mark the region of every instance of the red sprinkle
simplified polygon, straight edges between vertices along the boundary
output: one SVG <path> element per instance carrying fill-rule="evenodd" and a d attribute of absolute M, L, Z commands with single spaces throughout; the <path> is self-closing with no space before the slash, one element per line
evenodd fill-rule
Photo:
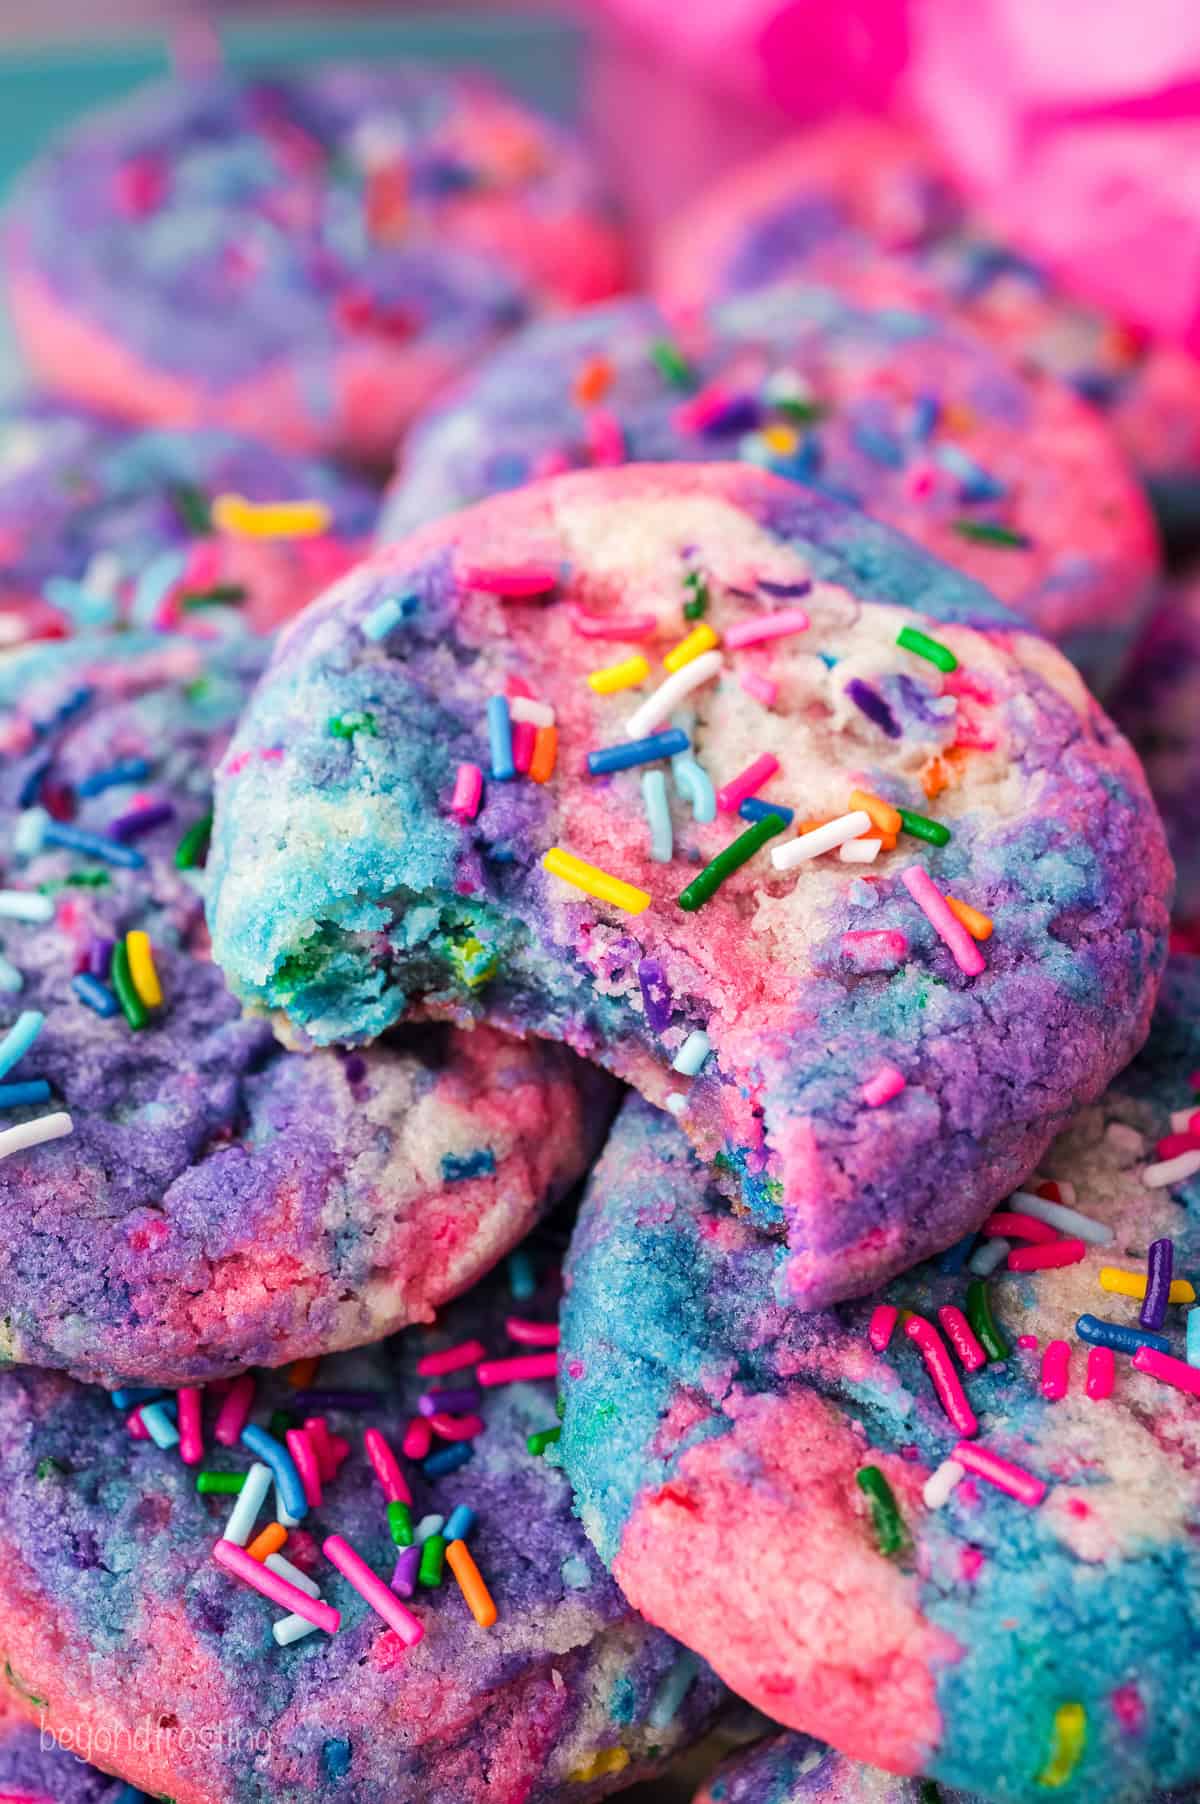
<path fill-rule="evenodd" d="M 981 1231 L 987 1237 L 1008 1237 L 1027 1240 L 1037 1244 L 1048 1244 L 1058 1241 L 1061 1237 L 1054 1227 L 1032 1216 L 1017 1211 L 999 1211 L 992 1215 L 985 1223 Z"/>

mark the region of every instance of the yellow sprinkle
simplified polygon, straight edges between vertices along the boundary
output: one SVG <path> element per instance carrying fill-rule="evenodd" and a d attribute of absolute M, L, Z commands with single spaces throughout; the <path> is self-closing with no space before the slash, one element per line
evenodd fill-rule
<path fill-rule="evenodd" d="M 545 869 L 582 891 L 632 914 L 640 914 L 650 905 L 652 898 L 649 893 L 586 862 L 555 846 L 545 853 L 542 862 Z"/>
<path fill-rule="evenodd" d="M 602 695 L 611 694 L 643 683 L 650 676 L 650 666 L 643 654 L 635 654 L 621 662 L 592 671 L 587 676 L 588 685 L 596 693 Z"/>
<path fill-rule="evenodd" d="M 1066 1784 L 1071 1777 L 1083 1752 L 1086 1736 L 1086 1715 L 1082 1704 L 1074 1702 L 1061 1705 L 1055 1713 L 1052 1750 L 1049 1761 L 1037 1777 L 1037 1783 L 1043 1787 L 1057 1789 Z"/>
<path fill-rule="evenodd" d="M 598 1778 L 619 1773 L 627 1767 L 630 1761 L 630 1756 L 627 1750 L 620 1746 L 604 1750 L 600 1750 L 583 1766 L 571 1770 L 567 1776 L 569 1782 L 582 1784 L 589 1783 Z"/>
<path fill-rule="evenodd" d="M 126 936 L 126 948 L 131 979 L 142 1003 L 148 1008 L 160 1007 L 163 1002 L 163 994 L 154 961 L 152 947 L 147 933 L 141 930 L 131 930 Z"/>
<path fill-rule="evenodd" d="M 254 503 L 237 494 L 223 494 L 216 497 L 212 505 L 212 520 L 218 529 L 238 536 L 281 538 L 317 536 L 327 531 L 331 522 L 331 511 L 326 504 L 313 500 L 287 501 L 272 503 Z"/>
<path fill-rule="evenodd" d="M 701 622 L 664 657 L 664 667 L 673 674 L 704 653 L 716 648 L 720 642 L 719 635 L 708 624 Z"/>
<path fill-rule="evenodd" d="M 789 427 L 774 424 L 763 428 L 761 435 L 768 447 L 775 453 L 786 456 L 795 452 L 799 441 L 797 433 Z"/>
<path fill-rule="evenodd" d="M 1141 1300 L 1145 1298 L 1147 1285 L 1147 1274 L 1106 1266 L 1100 1269 L 1099 1280 L 1102 1289 L 1130 1298 Z M 1196 1300 L 1195 1287 L 1188 1279 L 1172 1279 L 1168 1300 L 1173 1304 L 1192 1303 Z"/>

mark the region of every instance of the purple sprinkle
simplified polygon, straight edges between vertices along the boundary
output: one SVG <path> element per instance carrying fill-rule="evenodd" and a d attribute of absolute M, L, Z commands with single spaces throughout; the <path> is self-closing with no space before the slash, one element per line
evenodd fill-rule
<path fill-rule="evenodd" d="M 360 1054 L 354 1053 L 345 1058 L 343 1069 L 347 1082 L 352 1085 L 359 1083 L 366 1077 L 367 1069 L 365 1058 Z"/>
<path fill-rule="evenodd" d="M 876 690 L 859 678 L 853 678 L 845 687 L 845 693 L 860 710 L 890 738 L 899 739 L 903 733 L 888 704 Z"/>
<path fill-rule="evenodd" d="M 290 1407 L 298 1413 L 313 1414 L 326 1410 L 363 1411 L 378 1409 L 383 1399 L 384 1393 L 378 1390 L 326 1389 L 309 1389 L 294 1392 L 289 1401 Z"/>
<path fill-rule="evenodd" d="M 113 939 L 97 935 L 91 938 L 87 951 L 87 970 L 97 979 L 106 980 L 109 974 L 114 943 Z"/>
<path fill-rule="evenodd" d="M 759 591 L 772 597 L 793 599 L 811 593 L 812 583 L 808 580 L 793 582 L 774 582 L 759 578 L 757 585 Z"/>
<path fill-rule="evenodd" d="M 475 1387 L 463 1387 L 427 1391 L 418 1398 L 418 1413 L 427 1418 L 439 1412 L 455 1414 L 465 1414 L 477 1410 L 481 1400 L 481 1391 Z"/>
<path fill-rule="evenodd" d="M 638 964 L 638 975 L 648 1024 L 653 1031 L 661 1033 L 670 1025 L 672 1006 L 672 996 L 664 967 L 658 958 L 644 958 Z"/>
<path fill-rule="evenodd" d="M 1173 1241 L 1169 1238 L 1161 1238 L 1151 1243 L 1147 1255 L 1147 1283 L 1146 1294 L 1139 1315 L 1139 1321 L 1142 1327 L 1153 1330 L 1160 1328 L 1164 1321 L 1169 1298 L 1173 1266 Z"/>
<path fill-rule="evenodd" d="M 416 1544 L 399 1550 L 391 1583 L 392 1590 L 403 1598 L 411 1598 L 415 1593 L 422 1549 Z"/>
<path fill-rule="evenodd" d="M 163 800 L 147 804 L 119 816 L 109 824 L 108 834 L 120 843 L 126 843 L 173 819 L 176 811 L 173 803 Z"/>
<path fill-rule="evenodd" d="M 705 436 L 719 436 L 734 432 L 747 432 L 755 429 L 760 423 L 762 416 L 760 405 L 752 395 L 730 395 L 723 404 L 704 420 L 700 427 L 701 434 Z"/>

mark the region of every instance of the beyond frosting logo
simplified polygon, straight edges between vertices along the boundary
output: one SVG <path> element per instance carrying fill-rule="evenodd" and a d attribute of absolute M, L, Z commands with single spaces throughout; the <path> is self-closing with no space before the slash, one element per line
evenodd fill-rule
<path fill-rule="evenodd" d="M 43 1712 L 39 1719 L 41 1751 L 47 1753 L 57 1749 L 89 1764 L 99 1761 L 108 1764 L 133 1754 L 159 1760 L 196 1752 L 207 1754 L 269 1755 L 272 1747 L 271 1731 L 237 1722 L 213 1722 L 198 1729 L 146 1718 L 133 1724 L 107 1722 L 102 1719 L 61 1727 L 49 1727 Z"/>

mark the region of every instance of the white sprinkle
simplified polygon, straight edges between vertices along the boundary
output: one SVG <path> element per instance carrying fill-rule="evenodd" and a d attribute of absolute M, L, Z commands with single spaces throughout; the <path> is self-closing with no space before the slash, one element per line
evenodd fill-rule
<path fill-rule="evenodd" d="M 256 1461 L 249 1469 L 245 1483 L 234 1504 L 223 1531 L 223 1538 L 243 1547 L 247 1544 L 261 1508 L 271 1487 L 272 1475 L 269 1466 Z"/>
<path fill-rule="evenodd" d="M 312 1598 L 317 1599 L 321 1596 L 319 1587 L 313 1579 L 280 1554 L 272 1553 L 266 1559 L 264 1563 L 268 1568 Z"/>
<path fill-rule="evenodd" d="M 1182 1153 L 1173 1158 L 1147 1165 L 1142 1172 L 1142 1183 L 1149 1188 L 1163 1188 L 1179 1183 L 1200 1172 L 1200 1150 Z"/>
<path fill-rule="evenodd" d="M 284 1528 L 289 1529 L 299 1526 L 301 1518 L 294 1516 L 287 1510 L 280 1492 L 278 1484 L 275 1485 L 275 1518 Z"/>
<path fill-rule="evenodd" d="M 32 923 L 41 923 L 51 920 L 54 914 L 54 903 L 50 897 L 35 891 L 4 890 L 0 890 L 0 915 Z"/>
<path fill-rule="evenodd" d="M 672 1065 L 673 1070 L 686 1076 L 693 1077 L 698 1074 L 708 1056 L 711 1049 L 709 1038 L 703 1030 L 695 1030 L 689 1034 L 677 1053 Z"/>
<path fill-rule="evenodd" d="M 318 1625 L 297 1614 L 291 1614 L 277 1620 L 273 1625 L 273 1634 L 278 1646 L 289 1646 L 317 1630 Z"/>
<path fill-rule="evenodd" d="M 1016 1191 L 1008 1198 L 1008 1205 L 1011 1209 L 1031 1216 L 1093 1245 L 1108 1245 L 1115 1237 L 1111 1228 L 1063 1204 L 1023 1191 Z"/>
<path fill-rule="evenodd" d="M 1010 1243 L 1000 1236 L 983 1242 L 972 1254 L 968 1262 L 968 1269 L 974 1276 L 987 1277 L 1003 1262 L 1010 1250 Z"/>
<path fill-rule="evenodd" d="M 628 738 L 639 739 L 653 732 L 686 695 L 717 677 L 725 667 L 722 655 L 716 650 L 704 653 L 671 675 L 650 694 L 627 720 L 624 729 Z"/>
<path fill-rule="evenodd" d="M 680 1116 L 685 1112 L 687 1105 L 685 1096 L 679 1092 L 672 1092 L 666 1096 L 664 1106 L 669 1113 L 676 1117 Z"/>
<path fill-rule="evenodd" d="M 423 1517 L 417 1525 L 414 1531 L 414 1540 L 417 1545 L 421 1545 L 433 1535 L 440 1534 L 445 1524 L 445 1516 L 432 1513 Z"/>
<path fill-rule="evenodd" d="M 529 723 L 537 727 L 550 727 L 556 723 L 555 709 L 547 702 L 519 696 L 509 698 L 509 710 L 512 721 Z"/>
<path fill-rule="evenodd" d="M 777 870 L 784 871 L 853 840 L 872 826 L 871 817 L 864 811 L 856 810 L 800 835 L 781 846 L 775 847 L 771 853 L 772 864 Z"/>
<path fill-rule="evenodd" d="M 0 1132 L 0 1160 L 31 1147 L 69 1135 L 73 1130 L 73 1122 L 70 1114 L 64 1111 L 59 1111 L 19 1124 Z"/>
<path fill-rule="evenodd" d="M 853 863 L 872 863 L 882 850 L 882 841 L 876 838 L 865 838 L 844 842 L 839 849 L 839 858 L 842 862 Z"/>
<path fill-rule="evenodd" d="M 13 830 L 12 843 L 14 854 L 24 859 L 35 857 L 43 849 L 45 829 L 50 819 L 47 811 L 40 807 L 31 807 L 20 812 Z"/>
<path fill-rule="evenodd" d="M 953 1491 L 965 1474 L 964 1468 L 954 1459 L 945 1459 L 927 1480 L 923 1488 L 923 1500 L 929 1509 L 940 1509 L 945 1505 Z"/>

